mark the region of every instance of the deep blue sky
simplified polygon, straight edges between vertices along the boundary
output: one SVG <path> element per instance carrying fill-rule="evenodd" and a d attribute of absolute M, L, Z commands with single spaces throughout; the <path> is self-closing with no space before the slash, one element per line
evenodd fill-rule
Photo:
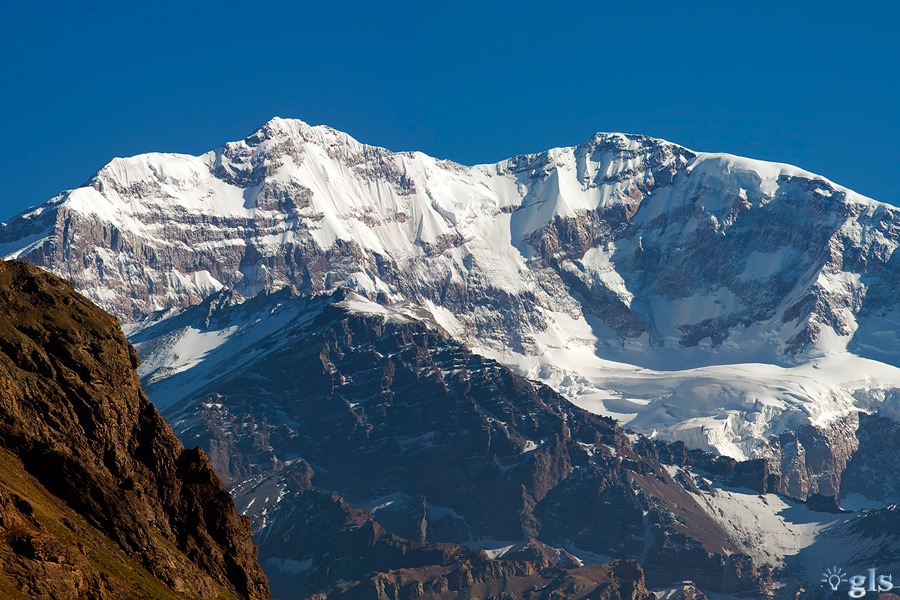
<path fill-rule="evenodd" d="M 900 205 L 900 52 L 898 42 L 899 3 L 759 2 L 490 2 L 208 2 L 154 0 L 140 3 L 6 2 L 0 27 L 1 62 L 0 220 L 80 184 L 111 158 L 153 151 L 200 153 L 245 136 L 272 116 L 294 117 L 344 130 L 361 141 L 398 150 L 416 150 L 468 164 L 497 161 L 512 155 L 579 143 L 596 131 L 621 131 L 661 137 L 699 151 L 721 151 L 795 164 L 880 200 Z"/>

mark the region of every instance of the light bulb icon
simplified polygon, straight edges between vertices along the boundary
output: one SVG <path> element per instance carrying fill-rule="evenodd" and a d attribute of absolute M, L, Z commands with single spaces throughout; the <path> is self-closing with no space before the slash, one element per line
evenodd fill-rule
<path fill-rule="evenodd" d="M 846 582 L 847 580 L 846 574 L 839 567 L 835 566 L 824 571 L 822 582 L 827 584 L 831 587 L 832 591 L 837 591 L 840 584 Z"/>

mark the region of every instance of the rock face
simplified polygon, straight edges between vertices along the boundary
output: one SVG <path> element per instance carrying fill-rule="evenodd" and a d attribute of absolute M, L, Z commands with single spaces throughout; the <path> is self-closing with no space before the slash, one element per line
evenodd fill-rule
<path fill-rule="evenodd" d="M 150 154 L 110 162 L 84 185 L 0 225 L 0 255 L 19 257 L 59 274 L 105 308 L 129 322 L 158 310 L 191 305 L 225 287 L 248 297 L 290 285 L 309 295 L 347 287 L 381 303 L 412 302 L 422 307 L 456 339 L 545 383 L 594 412 L 630 420 L 630 426 L 742 458 L 751 457 L 771 437 L 822 415 L 845 416 L 858 407 L 900 416 L 900 346 L 895 342 L 900 316 L 894 302 L 900 278 L 893 252 L 900 240 L 900 212 L 797 168 L 725 155 L 697 153 L 659 139 L 621 134 L 597 134 L 580 145 L 473 167 L 364 145 L 340 132 L 292 120 L 274 119 L 248 137 L 201 156 Z M 811 373 L 803 365 L 834 353 L 848 358 Z M 666 369 L 636 378 L 630 365 Z"/>
<path fill-rule="evenodd" d="M 768 461 L 779 478 L 778 492 L 794 498 L 803 499 L 815 494 L 834 497 L 841 496 L 843 475 L 851 458 L 857 454 L 860 442 L 857 438 L 860 416 L 857 412 L 836 420 L 824 428 L 806 425 L 794 431 L 783 432 L 780 436 L 771 440 L 771 457 Z M 857 492 L 864 493 L 867 488 L 856 488 Z M 844 486 L 845 493 L 852 488 Z"/>
<path fill-rule="evenodd" d="M 116 320 L 76 293 L 71 285 L 29 264 L 0 262 L 0 459 L 0 530 L 8 543 L 0 545 L 0 587 L 13 598 L 223 598 L 268 599 L 267 581 L 258 564 L 248 521 L 235 512 L 233 503 L 201 449 L 186 450 L 142 391 L 136 372 L 138 357 L 123 335 Z"/>
<path fill-rule="evenodd" d="M 771 438 L 765 452 L 770 489 L 789 497 L 804 500 L 812 496 L 828 497 L 840 500 L 852 495 L 859 495 L 869 500 L 871 506 L 893 504 L 900 496 L 900 461 L 894 449 L 900 444 L 900 425 L 897 421 L 874 414 L 859 412 L 836 419 L 826 426 L 807 425 Z"/>
<path fill-rule="evenodd" d="M 900 447 L 900 424 L 891 419 L 860 413 L 856 435 L 859 445 L 857 452 L 853 454 L 841 479 L 841 497 L 854 492 L 887 505 L 896 503 L 900 497 L 900 457 L 895 449 Z"/>

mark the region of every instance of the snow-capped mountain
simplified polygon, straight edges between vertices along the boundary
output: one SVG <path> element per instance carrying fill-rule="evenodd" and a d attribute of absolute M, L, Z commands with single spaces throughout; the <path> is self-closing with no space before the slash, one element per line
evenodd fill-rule
<path fill-rule="evenodd" d="M 35 263 L 72 281 L 78 290 L 130 323 L 157 311 L 184 308 L 225 287 L 248 297 L 290 285 L 305 293 L 325 293 L 345 286 L 382 305 L 408 303 L 426 310 L 434 322 L 470 348 L 547 383 L 587 410 L 614 417 L 636 429 L 742 457 L 769 451 L 767 437 L 806 423 L 824 427 L 859 408 L 900 416 L 900 317 L 894 304 L 900 273 L 892 254 L 900 239 L 900 212 L 797 168 L 720 154 L 697 153 L 659 139 L 619 134 L 598 134 L 580 145 L 471 168 L 415 153 L 396 153 L 362 144 L 343 133 L 294 120 L 273 119 L 246 139 L 200 156 L 150 154 L 112 161 L 86 183 L 10 220 L 0 228 L 0 254 Z M 157 380 L 203 358 L 162 349 L 160 354 L 146 354 L 143 360 L 158 367 Z"/>

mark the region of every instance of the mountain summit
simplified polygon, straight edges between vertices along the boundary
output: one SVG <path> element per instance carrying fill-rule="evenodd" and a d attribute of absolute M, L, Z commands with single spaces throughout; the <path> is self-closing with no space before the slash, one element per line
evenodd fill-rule
<path fill-rule="evenodd" d="M 894 304 L 900 273 L 892 254 L 900 239 L 900 212 L 798 168 L 722 154 L 697 153 L 665 141 L 636 135 L 596 134 L 580 145 L 470 167 L 416 153 L 397 153 L 363 144 L 331 128 L 275 118 L 246 138 L 197 157 L 155 153 L 111 161 L 78 189 L 68 191 L 0 226 L 0 255 L 29 261 L 72 281 L 78 290 L 137 329 L 148 314 L 191 306 L 225 287 L 247 297 L 289 286 L 310 295 L 348 288 L 382 305 L 412 304 L 427 312 L 433 322 L 476 351 L 550 385 L 585 409 L 617 418 L 635 428 L 742 458 L 764 451 L 766 437 L 807 422 L 824 426 L 860 408 L 900 415 L 900 317 Z M 160 351 L 153 364 L 186 360 Z"/>

